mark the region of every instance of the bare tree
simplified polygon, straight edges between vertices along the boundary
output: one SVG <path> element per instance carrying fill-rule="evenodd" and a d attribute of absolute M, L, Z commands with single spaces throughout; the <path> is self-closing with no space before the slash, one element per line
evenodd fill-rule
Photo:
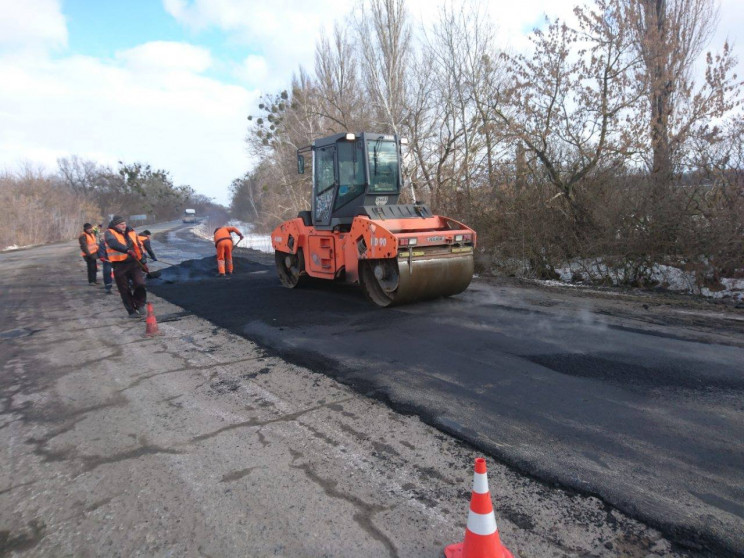
<path fill-rule="evenodd" d="M 468 2 L 463 6 L 447 5 L 442 8 L 439 20 L 432 30 L 426 49 L 433 53 L 434 62 L 432 70 L 438 91 L 437 101 L 440 108 L 440 119 L 448 128 L 447 137 L 452 138 L 451 149 L 445 150 L 451 160 L 451 185 L 454 191 L 462 192 L 466 201 L 465 214 L 472 219 L 473 200 L 472 196 L 474 187 L 489 186 L 489 191 L 493 190 L 497 184 L 496 161 L 504 153 L 499 150 L 505 148 L 497 109 L 500 103 L 499 91 L 503 86 L 500 58 L 493 43 L 493 26 L 489 24 L 481 5 L 475 2 Z"/>
<path fill-rule="evenodd" d="M 381 127 L 378 131 L 400 134 L 401 123 L 405 120 L 405 102 L 407 73 L 411 44 L 411 32 L 405 8 L 405 0 L 369 0 L 363 3 L 355 21 L 355 25 L 360 44 L 362 68 L 366 88 L 377 119 L 373 124 Z"/>
<path fill-rule="evenodd" d="M 301 69 L 294 78 L 291 93 L 285 90 L 277 94 L 263 96 L 259 107 L 260 115 L 247 117 L 252 124 L 246 138 L 249 151 L 261 160 L 251 177 L 258 187 L 266 190 L 262 205 L 264 212 L 259 224 L 268 228 L 308 207 L 310 192 L 308 175 L 297 175 L 296 153 L 299 148 L 307 145 L 330 124 L 330 120 L 322 116 L 323 110 L 316 82 Z"/>
<path fill-rule="evenodd" d="M 366 127 L 363 122 L 365 114 L 363 98 L 363 89 L 360 84 L 358 65 L 353 43 L 348 39 L 347 31 L 337 23 L 334 28 L 333 38 L 332 42 L 323 34 L 316 47 L 315 66 L 317 105 L 320 109 L 318 115 L 328 122 L 328 127 L 323 133 L 361 130 Z"/>
<path fill-rule="evenodd" d="M 59 172 L 62 178 L 69 187 L 75 191 L 82 192 L 88 191 L 94 189 L 101 172 L 106 169 L 99 166 L 93 161 L 83 159 L 77 155 L 73 155 L 65 158 L 59 158 L 57 161 Z"/>
<path fill-rule="evenodd" d="M 410 80 L 407 101 L 407 117 L 404 122 L 405 130 L 410 142 L 406 166 L 409 174 L 413 200 L 421 199 L 427 202 L 438 201 L 443 166 L 450 156 L 454 141 L 451 136 L 443 137 L 447 132 L 443 124 L 447 119 L 444 112 L 445 106 L 439 102 L 438 96 L 440 89 L 439 84 L 432 70 L 436 63 L 431 49 L 426 48 L 420 50 L 413 58 L 411 65 Z"/>
<path fill-rule="evenodd" d="M 259 168 L 246 173 L 243 177 L 233 180 L 230 187 L 231 195 L 231 212 L 238 218 L 250 223 L 261 225 L 263 216 L 262 199 L 266 193 L 261 186 L 259 179 Z"/>
<path fill-rule="evenodd" d="M 716 0 L 625 0 L 629 13 L 629 19 L 635 47 L 642 61 L 641 72 L 647 103 L 644 107 L 648 114 L 650 145 L 649 169 L 658 181 L 668 182 L 679 164 L 685 142 L 694 128 L 701 122 L 722 117 L 737 105 L 740 86 L 732 72 L 736 61 L 728 44 L 724 45 L 722 53 L 716 56 L 709 53 L 706 62 L 705 82 L 698 88 L 691 76 L 694 64 L 708 44 L 717 24 Z"/>
<path fill-rule="evenodd" d="M 636 148 L 635 122 L 629 117 L 630 109 L 641 95 L 634 82 L 632 72 L 635 63 L 623 6 L 614 0 L 597 0 L 593 8 L 577 8 L 575 12 L 579 20 L 579 28 L 573 29 L 557 20 L 549 24 L 546 31 L 534 31 L 532 38 L 535 48 L 532 57 L 521 55 L 508 57 L 513 86 L 507 91 L 511 112 L 499 112 L 503 122 L 515 139 L 523 143 L 529 152 L 528 164 L 535 163 L 547 179 L 557 190 L 556 196 L 565 199 L 575 219 L 582 222 L 587 216 L 576 201 L 576 187 L 593 172 L 620 167 L 626 163 Z"/>

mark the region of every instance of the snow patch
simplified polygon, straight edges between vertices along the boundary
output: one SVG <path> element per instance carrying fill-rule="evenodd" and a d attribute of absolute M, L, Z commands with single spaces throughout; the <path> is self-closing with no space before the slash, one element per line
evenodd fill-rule
<path fill-rule="evenodd" d="M 694 272 L 684 270 L 674 266 L 659 264 L 643 268 L 640 274 L 649 286 L 656 286 L 666 290 L 718 299 L 731 298 L 737 301 L 744 301 L 744 279 L 724 278 L 720 280 L 720 288 L 713 290 L 707 287 L 701 287 L 697 282 Z M 583 281 L 591 283 L 602 282 L 615 286 L 625 284 L 639 276 L 639 270 L 619 267 L 608 264 L 601 258 L 587 260 L 575 260 L 555 270 L 559 277 L 560 281 L 544 281 L 547 285 L 575 286 Z"/>
<path fill-rule="evenodd" d="M 31 248 L 39 245 L 27 245 L 23 246 L 15 245 L 16 244 L 5 247 L 1 250 L 2 252 L 11 251 L 22 249 Z"/>

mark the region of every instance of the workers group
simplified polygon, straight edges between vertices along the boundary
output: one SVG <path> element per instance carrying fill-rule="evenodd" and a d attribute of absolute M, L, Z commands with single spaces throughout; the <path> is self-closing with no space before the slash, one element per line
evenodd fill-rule
<path fill-rule="evenodd" d="M 139 234 L 129 226 L 123 217 L 114 215 L 102 235 L 102 225 L 95 229 L 91 223 L 83 224 L 83 232 L 78 239 L 83 257 L 87 266 L 87 276 L 89 285 L 97 285 L 97 260 L 101 260 L 105 294 L 111 294 L 112 283 L 115 282 L 124 306 L 130 318 L 138 318 L 142 315 L 146 302 L 146 290 L 145 275 L 148 271 L 147 264 L 147 255 L 153 261 L 158 261 L 150 242 L 151 231 L 146 230 Z"/>
<path fill-rule="evenodd" d="M 158 261 L 150 242 L 151 233 L 148 229 L 139 234 L 120 216 L 114 215 L 104 233 L 101 235 L 102 224 L 96 228 L 90 223 L 83 224 L 83 232 L 78 239 L 82 255 L 87 267 L 87 277 L 89 285 L 98 285 L 97 276 L 97 260 L 101 260 L 105 294 L 111 294 L 112 283 L 115 282 L 125 308 L 130 318 L 139 318 L 143 313 L 147 301 L 146 276 L 150 274 L 147 265 L 147 255 L 153 261 Z M 213 236 L 217 254 L 218 277 L 226 277 L 233 273 L 232 247 L 233 249 L 232 233 L 237 234 L 240 242 L 244 237 L 240 230 L 232 226 L 226 226 L 215 229 Z"/>

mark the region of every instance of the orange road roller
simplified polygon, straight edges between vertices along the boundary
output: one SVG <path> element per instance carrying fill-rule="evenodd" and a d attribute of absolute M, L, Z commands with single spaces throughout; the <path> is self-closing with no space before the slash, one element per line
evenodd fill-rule
<path fill-rule="evenodd" d="M 378 306 L 384 307 L 461 293 L 468 287 L 474 272 L 475 231 L 456 220 L 432 214 L 426 204 L 398 204 L 403 181 L 401 170 L 401 145 L 407 143 L 396 136 L 365 132 L 360 134 L 342 133 L 315 140 L 311 145 L 298 150 L 298 173 L 305 172 L 305 154 L 311 153 L 313 172 L 312 210 L 300 212 L 296 218 L 284 222 L 271 232 L 278 278 L 288 288 L 298 287 L 308 277 L 340 281 L 360 285 L 366 297 Z"/>

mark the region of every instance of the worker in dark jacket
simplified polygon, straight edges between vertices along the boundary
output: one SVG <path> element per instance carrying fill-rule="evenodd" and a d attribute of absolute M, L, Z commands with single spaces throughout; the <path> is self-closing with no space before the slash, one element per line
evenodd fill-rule
<path fill-rule="evenodd" d="M 152 233 L 148 230 L 143 230 L 138 236 L 140 242 L 146 253 L 152 261 L 157 261 L 157 258 L 154 253 L 151 246 L 150 238 Z"/>
<path fill-rule="evenodd" d="M 232 233 L 237 234 L 241 241 L 244 237 L 237 227 L 228 226 L 218 227 L 214 232 L 214 240 L 217 252 L 218 277 L 225 277 L 225 274 L 231 275 L 233 271 L 232 248 L 233 248 Z"/>
<path fill-rule="evenodd" d="M 97 272 L 97 266 L 96 259 L 97 255 L 98 243 L 93 227 L 91 223 L 85 223 L 83 226 L 83 232 L 78 238 L 79 243 L 81 250 L 81 254 L 87 265 L 87 271 L 88 281 L 90 285 L 95 285 L 98 283 L 96 278 Z"/>
<path fill-rule="evenodd" d="M 115 215 L 109 224 L 104 236 L 107 248 L 107 254 L 113 268 L 115 281 L 125 307 L 130 317 L 135 318 L 139 317 L 146 303 L 146 294 L 145 277 L 142 264 L 143 254 L 142 246 L 134 229 L 128 227 L 123 217 Z"/>
<path fill-rule="evenodd" d="M 102 264 L 102 269 L 103 281 L 106 294 L 112 294 L 112 285 L 113 281 L 112 274 L 112 266 L 109 260 L 105 241 L 102 237 L 98 246 L 97 255 Z M 102 230 L 102 225 L 99 229 Z"/>

